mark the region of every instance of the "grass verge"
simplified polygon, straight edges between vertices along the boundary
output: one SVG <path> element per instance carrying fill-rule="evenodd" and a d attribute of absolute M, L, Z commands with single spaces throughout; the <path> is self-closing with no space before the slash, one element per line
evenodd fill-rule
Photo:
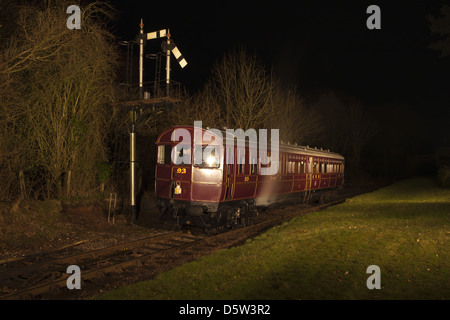
<path fill-rule="evenodd" d="M 161 274 L 154 279 L 142 282 L 109 292 L 95 298 L 100 299 L 256 299 L 450 299 L 450 261 L 449 257 L 450 219 L 450 191 L 438 187 L 432 179 L 417 178 L 403 181 L 377 191 L 349 199 L 343 204 L 315 213 L 299 217 L 271 229 L 241 246 L 221 251 Z M 381 289 L 369 290 L 365 284 L 370 274 L 365 272 L 370 265 L 378 265 L 381 271 Z"/>

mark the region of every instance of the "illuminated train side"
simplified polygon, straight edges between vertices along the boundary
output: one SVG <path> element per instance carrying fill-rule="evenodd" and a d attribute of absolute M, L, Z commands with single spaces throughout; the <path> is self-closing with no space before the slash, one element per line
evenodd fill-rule
<path fill-rule="evenodd" d="M 260 170 L 264 167 L 256 149 L 249 148 L 248 140 L 245 146 L 245 164 L 239 164 L 237 159 L 244 154 L 238 147 L 237 141 L 231 146 L 221 144 L 220 151 L 213 160 L 206 159 L 200 164 L 194 164 L 194 152 L 203 145 L 195 145 L 193 141 L 185 142 L 172 142 L 172 134 L 175 129 L 184 129 L 194 137 L 194 127 L 186 126 L 176 126 L 163 131 L 157 139 L 157 160 L 155 174 L 155 192 L 161 218 L 172 218 L 177 220 L 180 225 L 193 225 L 206 228 L 232 227 L 250 224 L 256 214 L 256 208 L 277 201 L 289 198 L 305 202 L 323 200 L 326 195 L 343 186 L 345 159 L 339 154 L 314 148 L 285 144 L 279 144 L 278 172 L 274 175 L 262 175 Z M 175 154 L 189 158 L 188 163 L 176 164 L 172 162 L 172 149 Z M 221 142 L 222 137 L 217 136 L 214 138 Z M 202 135 L 207 129 L 201 129 Z M 228 133 L 223 132 L 223 138 Z M 234 159 L 229 158 L 232 154 Z"/>

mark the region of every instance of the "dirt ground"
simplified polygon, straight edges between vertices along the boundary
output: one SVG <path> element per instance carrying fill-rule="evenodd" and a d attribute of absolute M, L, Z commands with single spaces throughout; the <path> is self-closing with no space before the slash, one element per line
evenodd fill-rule
<path fill-rule="evenodd" d="M 38 203 L 34 201 L 24 201 L 9 204 L 3 203 L 0 212 L 0 230 L 3 234 L 0 240 L 0 262 L 26 255 L 55 250 L 67 246 L 74 246 L 81 250 L 90 250 L 117 244 L 153 235 L 173 227 L 169 225 L 163 225 L 157 219 L 158 212 L 150 198 L 144 195 L 144 201 L 135 224 L 130 223 L 127 215 L 128 205 L 119 204 L 115 216 L 112 215 L 112 209 L 108 222 L 109 199 L 93 201 L 89 203 L 76 203 L 52 202 L 47 211 L 60 211 L 49 214 L 35 212 L 46 211 L 45 207 L 38 208 Z M 45 206 L 44 202 L 39 204 Z"/>

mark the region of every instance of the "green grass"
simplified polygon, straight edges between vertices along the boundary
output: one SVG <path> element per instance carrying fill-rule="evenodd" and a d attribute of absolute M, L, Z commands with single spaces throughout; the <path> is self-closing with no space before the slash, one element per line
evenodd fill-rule
<path fill-rule="evenodd" d="M 432 179 L 418 178 L 403 181 L 371 193 L 355 197 L 340 205 L 315 213 L 301 216 L 274 228 L 238 247 L 221 251 L 161 274 L 152 280 L 142 282 L 109 292 L 96 298 L 101 299 L 400 299 L 450 299 L 450 190 L 438 188 Z M 366 285 L 367 277 L 366 268 L 371 265 L 378 265 L 381 270 L 381 289 L 369 290 Z"/>

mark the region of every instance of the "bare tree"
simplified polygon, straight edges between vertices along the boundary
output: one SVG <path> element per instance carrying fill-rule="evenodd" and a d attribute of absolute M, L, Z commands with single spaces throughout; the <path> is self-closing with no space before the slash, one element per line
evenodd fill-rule
<path fill-rule="evenodd" d="M 321 123 L 324 131 L 320 137 L 320 143 L 325 147 L 336 152 L 343 152 L 346 150 L 348 143 L 348 137 L 345 132 L 346 121 L 345 116 L 345 105 L 341 99 L 337 97 L 335 93 L 331 91 L 321 95 L 317 101 L 313 104 L 313 108 L 321 117 Z"/>
<path fill-rule="evenodd" d="M 224 56 L 214 67 L 212 73 L 212 91 L 216 100 L 215 104 L 222 106 L 225 119 L 225 126 L 230 127 L 236 126 L 245 130 L 249 128 L 259 128 L 265 125 L 267 118 L 271 117 L 273 110 L 275 83 L 273 76 L 267 73 L 264 67 L 258 60 L 255 55 L 248 55 L 245 49 L 241 48 L 232 51 Z"/>
<path fill-rule="evenodd" d="M 178 124 L 193 125 L 196 120 L 201 120 L 204 127 L 210 127 L 219 128 L 225 125 L 223 118 L 223 111 L 216 98 L 211 82 L 207 82 L 203 89 L 196 93 L 191 95 L 187 94 L 184 95 L 181 102 L 177 104 L 177 107 L 169 111 L 168 116 L 168 123 L 173 124 Z"/>
<path fill-rule="evenodd" d="M 273 107 L 272 118 L 267 120 L 266 126 L 280 130 L 280 138 L 285 142 L 291 142 L 305 145 L 317 142 L 322 133 L 323 128 L 319 114 L 312 108 L 306 105 L 303 100 L 296 91 L 295 87 L 284 91 L 278 83 L 275 88 L 275 97 L 272 106 Z"/>
<path fill-rule="evenodd" d="M 328 92 L 320 97 L 314 106 L 321 115 L 323 125 L 325 129 L 322 142 L 325 147 L 337 152 L 343 153 L 348 160 L 349 168 L 353 177 L 357 176 L 360 170 L 360 165 L 361 153 L 363 149 L 368 143 L 378 132 L 379 126 L 375 119 L 366 106 L 363 106 L 361 102 L 354 98 L 340 98 L 333 92 Z"/>
<path fill-rule="evenodd" d="M 357 174 L 360 169 L 360 165 L 361 153 L 364 146 L 378 133 L 379 127 L 374 117 L 362 106 L 361 102 L 355 99 L 353 99 L 346 107 L 346 111 L 345 115 L 348 120 L 347 123 L 348 136 L 349 140 L 349 145 L 351 149 L 352 165 L 353 172 Z"/>
<path fill-rule="evenodd" d="M 45 176 L 45 188 L 35 192 L 47 197 L 59 197 L 63 195 L 89 194 L 96 186 L 96 164 L 107 159 L 105 139 L 112 112 L 107 105 L 115 100 L 114 72 L 117 56 L 112 40 L 113 36 L 106 31 L 105 19 L 110 17 L 110 8 L 99 2 L 95 2 L 82 6 L 82 30 L 69 30 L 65 23 L 67 16 L 65 9 L 74 2 L 58 0 L 45 2 L 39 5 L 21 6 L 19 13 L 19 23 L 20 29 L 1 53 L 0 60 L 0 75 L 5 81 L 2 86 L 8 89 L 7 98 L 1 108 L 0 125 L 4 131 L 9 131 L 10 137 L 20 147 L 9 145 L 9 151 L 15 153 L 9 160 L 15 172 L 19 169 L 28 173 L 28 177 L 38 174 Z"/>
<path fill-rule="evenodd" d="M 196 120 L 202 120 L 204 127 L 223 127 L 249 129 L 269 128 L 280 129 L 281 140 L 306 144 L 318 137 L 323 129 L 317 112 L 306 105 L 296 91 L 294 86 L 289 89 L 283 89 L 278 81 L 270 74 L 266 72 L 265 68 L 254 55 L 248 55 L 245 49 L 241 48 L 227 53 L 221 60 L 214 65 L 211 78 L 201 91 L 191 96 L 187 96 L 176 109 L 169 113 L 170 122 L 174 124 L 191 124 Z"/>

